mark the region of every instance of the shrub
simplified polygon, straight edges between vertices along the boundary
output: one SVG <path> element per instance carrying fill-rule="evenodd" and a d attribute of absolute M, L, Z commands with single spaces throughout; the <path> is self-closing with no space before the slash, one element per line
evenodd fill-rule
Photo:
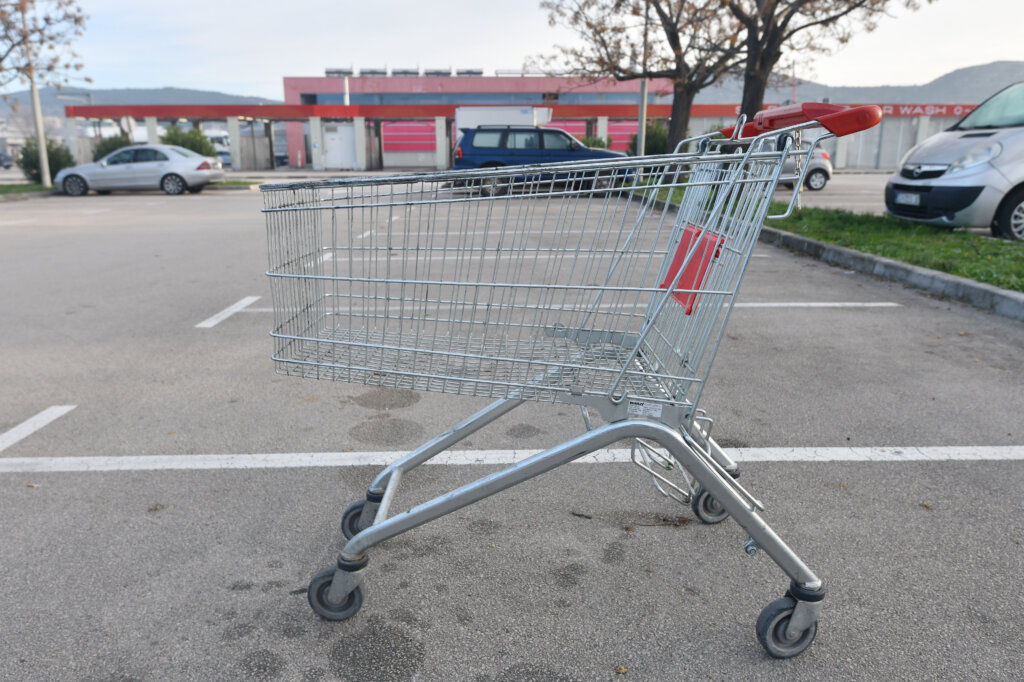
<path fill-rule="evenodd" d="M 581 141 L 585 146 L 593 148 L 607 148 L 611 145 L 603 138 L 586 136 L 581 139 Z"/>
<path fill-rule="evenodd" d="M 42 184 L 42 178 L 40 168 L 38 145 L 35 137 L 29 137 L 17 157 L 17 164 L 22 170 L 27 178 L 34 184 Z M 51 139 L 46 139 L 46 145 L 51 182 L 61 169 L 77 165 L 69 150 L 61 144 L 55 142 Z"/>
<path fill-rule="evenodd" d="M 114 151 L 123 147 L 131 145 L 132 141 L 125 135 L 114 136 L 101 139 L 97 145 L 93 153 L 93 161 L 97 161 Z"/>
<path fill-rule="evenodd" d="M 161 138 L 161 142 L 165 144 L 180 146 L 191 150 L 204 156 L 217 157 L 215 149 L 212 144 L 201 131 L 197 129 L 193 129 L 186 132 L 182 131 L 176 126 L 172 126 L 167 129 L 166 135 Z"/>
<path fill-rule="evenodd" d="M 668 133 L 667 129 L 661 121 L 647 121 L 644 155 L 661 154 L 668 153 Z M 638 135 L 634 134 L 631 139 L 629 147 L 629 155 L 637 155 L 637 141 Z"/>

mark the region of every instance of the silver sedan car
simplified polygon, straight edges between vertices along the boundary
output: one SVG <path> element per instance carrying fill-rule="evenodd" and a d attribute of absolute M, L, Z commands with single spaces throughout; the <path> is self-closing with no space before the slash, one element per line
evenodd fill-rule
<path fill-rule="evenodd" d="M 208 184 L 223 181 L 224 173 L 221 161 L 214 157 L 206 157 L 186 148 L 172 145 L 134 145 L 116 150 L 97 162 L 62 169 L 55 178 L 56 185 L 66 194 L 73 196 L 81 196 L 92 190 L 102 193 L 118 190 L 150 190 L 161 189 L 168 194 L 177 195 L 186 192 L 198 193 Z"/>

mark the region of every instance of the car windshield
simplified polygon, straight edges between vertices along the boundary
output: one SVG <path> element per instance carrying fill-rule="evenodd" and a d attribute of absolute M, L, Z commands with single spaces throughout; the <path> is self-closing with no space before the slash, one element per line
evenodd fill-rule
<path fill-rule="evenodd" d="M 189 149 L 177 146 L 169 146 L 168 148 L 182 156 L 189 157 L 194 157 L 201 158 L 203 156 Z"/>
<path fill-rule="evenodd" d="M 1024 126 L 1024 83 L 1019 83 L 1001 91 L 981 104 L 957 124 L 954 129 L 962 130 Z"/>

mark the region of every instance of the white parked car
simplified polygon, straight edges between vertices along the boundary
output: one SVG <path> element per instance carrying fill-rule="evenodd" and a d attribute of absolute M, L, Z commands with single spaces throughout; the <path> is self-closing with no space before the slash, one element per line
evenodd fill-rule
<path fill-rule="evenodd" d="M 885 199 L 888 212 L 900 218 L 949 227 L 990 227 L 993 235 L 1024 241 L 1024 81 L 1005 88 L 981 104 L 951 128 L 931 137 L 909 151 L 886 186 Z"/>
<path fill-rule="evenodd" d="M 55 183 L 64 193 L 73 196 L 81 196 L 92 190 L 102 193 L 118 190 L 150 190 L 161 189 L 172 196 L 186 192 L 198 193 L 208 184 L 223 181 L 224 173 L 221 161 L 216 158 L 203 156 L 183 147 L 171 145 L 134 145 L 116 150 L 97 162 L 63 169 L 56 176 Z"/>

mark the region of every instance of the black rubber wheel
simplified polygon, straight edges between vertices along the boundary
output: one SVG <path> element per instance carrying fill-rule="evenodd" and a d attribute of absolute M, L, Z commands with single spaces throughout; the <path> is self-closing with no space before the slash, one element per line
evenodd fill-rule
<path fill-rule="evenodd" d="M 818 169 L 814 169 L 808 173 L 804 182 L 806 189 L 813 191 L 820 191 L 825 187 L 829 179 L 827 174 L 824 170 Z"/>
<path fill-rule="evenodd" d="M 995 221 L 992 227 L 993 235 L 1010 240 L 1024 241 L 1024 187 L 1010 194 L 1005 198 L 997 211 Z"/>
<path fill-rule="evenodd" d="M 347 620 L 356 614 L 362 606 L 363 598 L 361 587 L 357 586 L 341 603 L 333 603 L 328 601 L 327 597 L 337 568 L 332 566 L 319 571 L 311 580 L 307 593 L 309 604 L 315 613 L 326 620 L 335 621 Z"/>
<path fill-rule="evenodd" d="M 346 539 L 351 539 L 361 531 L 358 525 L 363 510 L 365 506 L 365 500 L 360 500 L 350 505 L 343 513 L 341 521 L 341 530 Z"/>
<path fill-rule="evenodd" d="M 692 498 L 691 506 L 695 514 L 700 521 L 706 524 L 716 524 L 721 522 L 728 518 L 729 514 L 715 498 L 706 490 L 699 485 Z"/>
<path fill-rule="evenodd" d="M 187 188 L 187 185 L 183 178 L 175 174 L 168 174 L 161 179 L 160 187 L 167 195 L 179 195 L 185 192 Z"/>
<path fill-rule="evenodd" d="M 70 175 L 63 180 L 62 186 L 64 193 L 70 196 L 84 196 L 88 191 L 88 186 L 86 182 L 81 176 L 75 175 Z"/>
<path fill-rule="evenodd" d="M 772 602 L 763 609 L 757 620 L 755 628 L 758 639 L 770 656 L 777 658 L 788 658 L 798 655 L 808 648 L 815 638 L 818 623 L 812 623 L 810 627 L 793 640 L 787 639 L 785 633 L 791 616 L 797 604 L 796 600 L 789 597 L 783 597 Z"/>

